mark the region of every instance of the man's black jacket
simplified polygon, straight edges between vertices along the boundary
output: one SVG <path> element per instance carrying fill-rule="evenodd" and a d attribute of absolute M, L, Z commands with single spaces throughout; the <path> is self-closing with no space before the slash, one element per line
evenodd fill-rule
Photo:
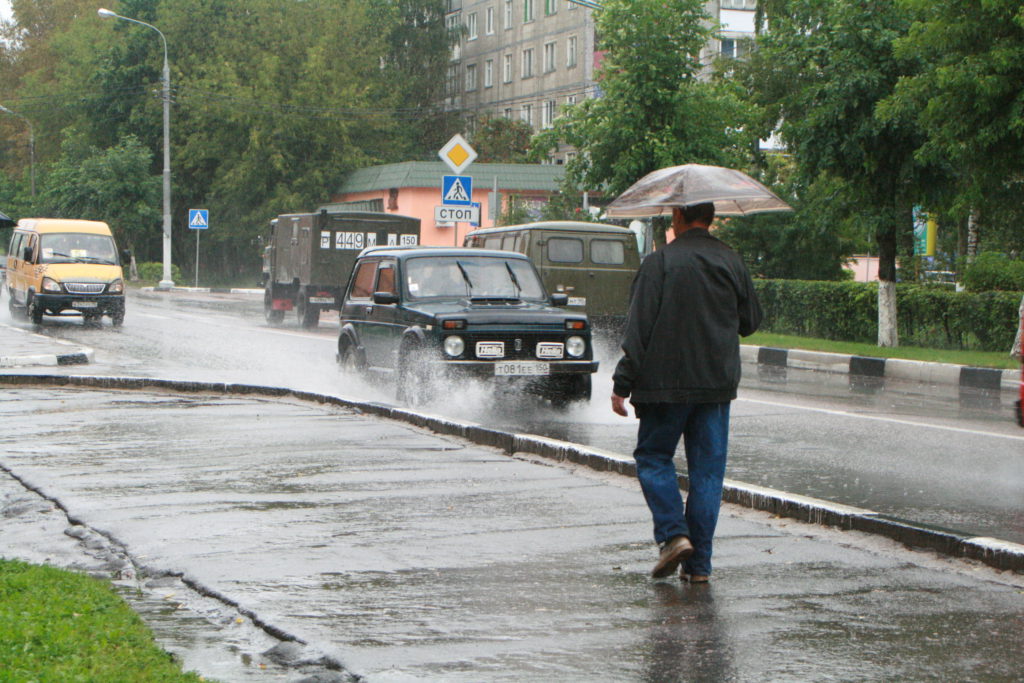
<path fill-rule="evenodd" d="M 629 315 L 622 347 L 624 354 L 613 374 L 614 392 L 637 403 L 669 402 L 678 403 L 726 402 L 735 398 L 740 378 L 739 335 L 746 336 L 757 330 L 762 318 L 762 312 L 749 274 L 739 255 L 703 228 L 689 229 L 665 247 L 654 252 L 645 258 L 633 282 Z"/>

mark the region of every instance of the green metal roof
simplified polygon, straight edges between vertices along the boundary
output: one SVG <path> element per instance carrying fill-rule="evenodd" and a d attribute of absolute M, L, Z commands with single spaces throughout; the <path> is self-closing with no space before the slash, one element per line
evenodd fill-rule
<path fill-rule="evenodd" d="M 441 188 L 443 175 L 455 175 L 442 161 L 412 161 L 371 167 L 352 171 L 344 180 L 335 193 L 343 194 L 409 187 Z M 563 165 L 474 163 L 462 174 L 473 178 L 475 189 L 493 188 L 495 176 L 501 191 L 535 191 L 554 192 L 559 190 L 559 183 L 566 173 Z"/>

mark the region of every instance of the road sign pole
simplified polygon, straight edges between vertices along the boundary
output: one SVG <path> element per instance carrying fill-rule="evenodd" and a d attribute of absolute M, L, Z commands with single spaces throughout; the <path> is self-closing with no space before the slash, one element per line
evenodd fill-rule
<path fill-rule="evenodd" d="M 201 230 L 195 230 L 196 238 L 196 246 L 195 269 L 195 287 L 198 288 L 199 261 L 200 245 L 200 236 Z"/>

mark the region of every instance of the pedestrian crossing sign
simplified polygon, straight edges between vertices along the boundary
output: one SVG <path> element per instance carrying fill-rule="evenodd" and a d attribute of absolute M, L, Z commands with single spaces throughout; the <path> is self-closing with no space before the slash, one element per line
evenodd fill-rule
<path fill-rule="evenodd" d="M 188 227 L 191 229 L 204 230 L 209 228 L 208 214 L 208 210 L 204 209 L 189 209 L 188 220 Z"/>
<path fill-rule="evenodd" d="M 447 205 L 468 206 L 472 204 L 472 177 L 468 176 L 452 176 L 444 175 L 442 185 L 442 204 Z"/>

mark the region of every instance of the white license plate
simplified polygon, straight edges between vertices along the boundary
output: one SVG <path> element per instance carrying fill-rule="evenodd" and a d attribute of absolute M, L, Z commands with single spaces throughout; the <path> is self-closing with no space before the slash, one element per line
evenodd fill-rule
<path fill-rule="evenodd" d="M 537 344 L 536 351 L 537 357 L 543 359 L 562 359 L 564 356 L 564 345 L 561 343 L 542 342 Z"/>
<path fill-rule="evenodd" d="M 504 347 L 504 342 L 477 342 L 476 347 L 476 354 L 477 358 L 501 358 L 505 356 Z"/>
<path fill-rule="evenodd" d="M 73 308 L 80 308 L 78 309 L 87 308 L 96 308 L 98 305 L 98 303 L 94 301 L 75 301 L 71 304 Z"/>
<path fill-rule="evenodd" d="M 495 363 L 494 374 L 498 376 L 543 376 L 550 375 L 550 363 L 530 361 L 507 361 Z"/>
<path fill-rule="evenodd" d="M 575 306 L 586 307 L 586 297 L 569 297 L 568 300 L 567 305 L 571 306 Z"/>
<path fill-rule="evenodd" d="M 309 302 L 315 304 L 334 304 L 334 297 L 309 297 Z"/>

